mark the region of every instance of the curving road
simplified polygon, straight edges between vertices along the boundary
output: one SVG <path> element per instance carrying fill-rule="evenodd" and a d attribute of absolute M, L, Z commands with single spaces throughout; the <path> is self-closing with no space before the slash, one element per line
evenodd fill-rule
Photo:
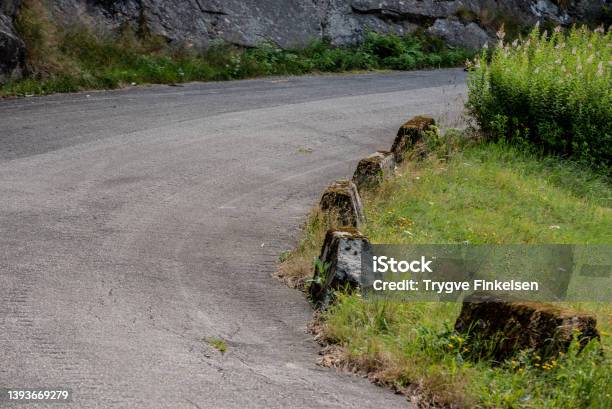
<path fill-rule="evenodd" d="M 75 393 L 70 408 L 409 408 L 404 398 L 358 378 L 315 366 L 318 348 L 304 328 L 313 313 L 301 293 L 286 287 L 272 277 L 278 254 L 294 245 L 300 224 L 327 184 L 336 178 L 349 176 L 359 158 L 378 149 L 388 149 L 398 126 L 413 114 L 431 113 L 447 124 L 457 124 L 466 90 L 464 73 L 459 69 L 421 72 L 265 79 L 222 83 L 188 84 L 182 87 L 159 86 L 0 101 L 0 387 L 69 387 Z M 211 336 L 228 340 L 229 351 L 223 356 L 203 340 Z M 14 405 L 19 408 L 64 407 L 57 405 Z"/>

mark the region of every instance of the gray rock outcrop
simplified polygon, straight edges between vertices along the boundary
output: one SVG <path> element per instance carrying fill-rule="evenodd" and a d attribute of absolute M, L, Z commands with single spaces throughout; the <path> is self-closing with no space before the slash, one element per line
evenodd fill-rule
<path fill-rule="evenodd" d="M 444 39 L 447 43 L 454 46 L 465 47 L 476 49 L 480 48 L 491 39 L 485 30 L 473 22 L 465 23 L 453 18 L 442 18 L 435 21 L 433 25 L 428 28 L 428 32 L 439 37 Z"/>
<path fill-rule="evenodd" d="M 525 24 L 532 24 L 540 20 L 548 20 L 561 24 L 568 24 L 586 18 L 592 18 L 602 11 L 605 0 L 571 0 L 562 2 L 545 0 L 289 0 L 50 0 L 49 3 L 54 20 L 61 25 L 82 23 L 105 30 L 115 30 L 125 24 L 145 29 L 166 39 L 170 42 L 205 47 L 217 40 L 244 46 L 254 46 L 262 42 L 271 42 L 282 48 L 303 46 L 314 39 L 327 39 L 334 45 L 352 44 L 362 40 L 368 31 L 403 34 L 422 28 L 441 36 L 455 46 L 478 47 L 494 35 L 492 27 L 487 27 L 486 20 L 492 16 L 501 16 Z M 20 68 L 23 58 L 23 44 L 14 31 L 14 19 L 22 0 L 0 0 L 0 71 L 6 75 Z"/>
<path fill-rule="evenodd" d="M 5 78 L 18 75 L 24 64 L 25 58 L 25 45 L 15 32 L 13 24 L 10 18 L 6 15 L 0 14 L 0 82 Z"/>

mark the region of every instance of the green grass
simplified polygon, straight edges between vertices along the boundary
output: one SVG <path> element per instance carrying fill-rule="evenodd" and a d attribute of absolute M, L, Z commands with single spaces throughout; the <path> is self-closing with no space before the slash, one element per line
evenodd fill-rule
<path fill-rule="evenodd" d="M 428 138 L 427 143 L 436 153 L 421 161 L 411 161 L 400 169 L 400 176 L 385 182 L 377 193 L 363 196 L 368 222 L 363 229 L 373 243 L 612 243 L 612 186 L 608 180 L 577 164 L 531 153 L 515 145 L 465 140 L 460 132 L 447 132 L 447 138 Z M 545 363 L 526 350 L 501 364 L 471 357 L 468 342 L 452 329 L 462 305 L 455 303 L 404 303 L 380 300 L 364 300 L 357 294 L 338 294 L 337 302 L 320 317 L 321 339 L 341 346 L 342 364 L 368 373 L 370 379 L 403 392 L 422 403 L 455 408 L 608 408 L 611 403 L 612 372 L 610 368 L 612 313 L 609 303 L 576 303 L 565 306 L 596 315 L 602 336 L 603 357 L 595 341 L 578 355 L 576 344 L 565 354 Z M 314 215 L 299 246 L 284 264 L 284 270 L 312 274 L 312 259 L 317 256 L 321 245 L 321 218 Z M 310 270 L 304 265 L 310 259 Z"/>
<path fill-rule="evenodd" d="M 206 342 L 221 353 L 221 354 L 225 354 L 228 350 L 228 346 L 225 340 L 218 338 L 213 338 L 215 337 L 206 339 Z"/>
<path fill-rule="evenodd" d="M 367 198 L 366 215 L 369 222 L 364 232 L 375 242 L 394 243 L 523 243 L 568 243 L 599 244 L 612 242 L 612 188 L 608 181 L 574 164 L 551 158 L 541 159 L 534 155 L 503 143 L 493 144 L 482 144 L 467 147 L 453 154 L 448 159 L 433 157 L 424 162 L 413 162 L 404 169 L 402 176 L 386 184 L 375 198 Z"/>
<path fill-rule="evenodd" d="M 215 41 L 208 49 L 200 51 L 178 45 L 170 45 L 141 27 L 123 26 L 118 34 L 100 33 L 78 26 L 65 28 L 56 26 L 48 11 L 40 0 L 25 0 L 15 26 L 27 45 L 27 76 L 23 79 L 12 80 L 0 85 L 0 96 L 25 95 L 41 95 L 56 92 L 67 92 L 85 89 L 107 89 L 135 83 L 139 84 L 154 83 L 170 84 L 193 81 L 229 80 L 272 75 L 298 75 L 308 73 L 387 69 L 406 70 L 457 66 L 475 55 L 472 51 L 447 47 L 441 40 L 423 33 L 416 33 L 404 37 L 369 33 L 362 44 L 349 47 L 334 47 L 322 41 L 315 41 L 301 49 L 283 50 L 271 44 L 264 43 L 254 48 L 245 49 Z"/>
<path fill-rule="evenodd" d="M 485 360 L 471 360 L 469 343 L 452 329 L 461 304 L 449 303 L 405 303 L 378 301 L 364 301 L 356 295 L 339 294 L 337 302 L 321 316 L 323 340 L 343 346 L 343 364 L 369 374 L 370 379 L 403 392 L 424 404 L 433 404 L 439 407 L 470 408 L 608 408 L 612 402 L 610 395 L 612 380 L 609 358 L 603 358 L 596 342 L 592 342 L 579 355 L 576 344 L 565 354 L 547 362 L 543 362 L 527 351 L 497 365 Z M 600 329 L 610 331 L 609 305 L 591 305 L 583 307 L 597 314 L 600 321 Z M 609 332 L 603 339 L 606 357 L 610 354 Z"/>

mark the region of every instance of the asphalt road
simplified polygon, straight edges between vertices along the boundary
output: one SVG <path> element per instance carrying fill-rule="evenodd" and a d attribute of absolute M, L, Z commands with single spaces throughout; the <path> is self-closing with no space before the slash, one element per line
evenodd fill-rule
<path fill-rule="evenodd" d="M 0 101 L 0 388 L 69 387 L 74 393 L 72 404 L 17 405 L 13 407 L 134 408 L 407 408 L 405 399 L 359 377 L 316 366 L 318 347 L 304 328 L 313 311 L 301 293 L 286 287 L 272 276 L 279 253 L 295 244 L 300 224 L 329 181 L 350 176 L 359 158 L 378 149 L 389 149 L 398 126 L 414 114 L 431 114 L 449 125 L 458 124 L 466 89 L 462 70 L 266 79 L 223 83 L 189 84 L 182 87 L 159 86 Z M 224 356 L 203 340 L 212 336 L 227 340 L 229 350 Z"/>

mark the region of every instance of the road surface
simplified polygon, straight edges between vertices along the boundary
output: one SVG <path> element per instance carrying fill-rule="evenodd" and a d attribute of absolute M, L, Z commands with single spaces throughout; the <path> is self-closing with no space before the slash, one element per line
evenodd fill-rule
<path fill-rule="evenodd" d="M 273 277 L 279 253 L 295 245 L 299 227 L 329 181 L 350 176 L 359 158 L 379 149 L 389 149 L 398 126 L 414 114 L 432 114 L 446 124 L 458 124 L 466 92 L 464 72 L 456 69 L 420 72 L 264 79 L 223 83 L 187 84 L 181 87 L 158 86 L 0 101 L 0 388 L 65 387 L 73 389 L 73 402 L 66 405 L 17 405 L 13 407 L 132 408 L 407 408 L 406 399 L 360 378 L 316 366 L 318 347 L 305 328 L 313 312 L 301 292 L 287 288 Z M 223 356 L 204 340 L 213 337 L 227 340 L 229 350 Z"/>

